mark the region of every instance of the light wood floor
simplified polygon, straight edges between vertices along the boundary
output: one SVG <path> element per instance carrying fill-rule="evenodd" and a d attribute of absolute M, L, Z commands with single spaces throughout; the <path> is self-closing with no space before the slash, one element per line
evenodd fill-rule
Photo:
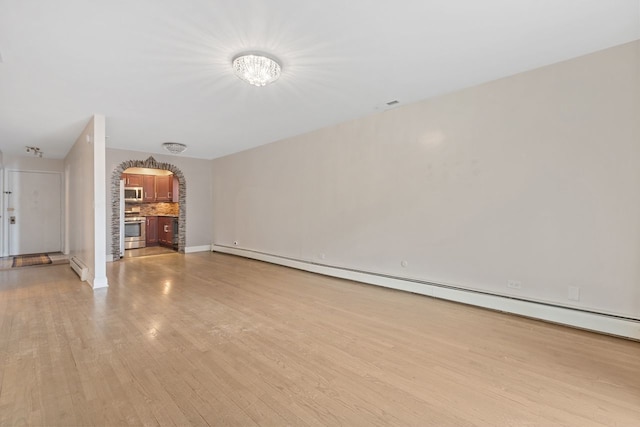
<path fill-rule="evenodd" d="M 640 426 L 640 343 L 577 330 L 406 293 L 326 277 L 220 254 L 200 253 L 126 259 L 108 266 L 109 288 L 94 291 L 80 282 L 68 266 L 0 271 L 0 425 L 288 425 L 549 426 Z"/>

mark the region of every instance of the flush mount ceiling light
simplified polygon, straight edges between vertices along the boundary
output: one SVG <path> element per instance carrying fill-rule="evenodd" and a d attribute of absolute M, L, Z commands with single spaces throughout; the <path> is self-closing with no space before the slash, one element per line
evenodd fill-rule
<path fill-rule="evenodd" d="M 281 65 L 275 60 L 261 54 L 241 54 L 234 58 L 232 64 L 235 75 L 241 79 L 252 85 L 259 86 L 264 86 L 275 81 L 280 77 L 281 71 Z"/>
<path fill-rule="evenodd" d="M 174 142 L 166 142 L 162 144 L 163 148 L 173 154 L 179 154 L 183 152 L 188 148 L 185 144 Z"/>

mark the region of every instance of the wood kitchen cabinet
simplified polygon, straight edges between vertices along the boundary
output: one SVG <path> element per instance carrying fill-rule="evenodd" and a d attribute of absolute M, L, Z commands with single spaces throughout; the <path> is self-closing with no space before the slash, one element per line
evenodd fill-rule
<path fill-rule="evenodd" d="M 142 187 L 143 185 L 144 175 L 134 174 L 122 174 L 122 179 L 125 180 L 125 187 Z"/>
<path fill-rule="evenodd" d="M 147 216 L 146 219 L 146 246 L 158 246 L 158 217 L 154 216 Z"/>
<path fill-rule="evenodd" d="M 171 217 L 155 216 L 148 216 L 146 219 L 146 246 L 155 246 L 159 245 L 171 248 L 173 248 L 174 228 L 174 224 L 175 218 Z"/>
<path fill-rule="evenodd" d="M 158 234 L 158 241 L 160 245 L 169 247 L 173 247 L 173 217 L 158 217 L 158 228 L 157 226 Z"/>
<path fill-rule="evenodd" d="M 156 182 L 156 177 L 152 175 L 143 175 L 143 202 L 152 202 L 156 201 L 156 188 L 155 190 Z"/>
<path fill-rule="evenodd" d="M 152 203 L 155 202 L 178 202 L 178 195 L 179 181 L 172 175 L 147 175 L 123 173 L 121 177 L 125 182 L 125 187 L 143 187 L 142 202 Z"/>
<path fill-rule="evenodd" d="M 173 179 L 173 175 L 165 175 L 163 176 L 155 176 L 156 202 L 172 202 Z"/>

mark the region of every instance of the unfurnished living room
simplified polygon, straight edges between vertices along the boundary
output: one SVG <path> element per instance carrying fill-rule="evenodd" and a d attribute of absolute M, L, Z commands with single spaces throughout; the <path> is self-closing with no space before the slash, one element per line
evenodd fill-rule
<path fill-rule="evenodd" d="M 235 426 L 640 426 L 640 0 L 445 0 L 369 1 L 217 0 L 155 1 L 7 0 L 0 6 L 0 426 L 230 425 Z"/>

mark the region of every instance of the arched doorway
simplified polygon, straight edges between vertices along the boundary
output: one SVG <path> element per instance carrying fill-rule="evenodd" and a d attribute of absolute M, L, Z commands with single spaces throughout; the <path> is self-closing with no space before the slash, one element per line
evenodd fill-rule
<path fill-rule="evenodd" d="M 137 160 L 131 160 L 123 162 L 113 170 L 111 180 L 112 212 L 112 249 L 113 259 L 116 260 L 123 256 L 120 252 L 120 184 L 121 175 L 126 169 L 133 168 L 144 168 L 165 170 L 172 172 L 178 180 L 179 190 L 178 239 L 178 252 L 185 253 L 186 239 L 186 180 L 181 170 L 170 163 L 157 162 L 152 156 L 143 161 Z"/>

